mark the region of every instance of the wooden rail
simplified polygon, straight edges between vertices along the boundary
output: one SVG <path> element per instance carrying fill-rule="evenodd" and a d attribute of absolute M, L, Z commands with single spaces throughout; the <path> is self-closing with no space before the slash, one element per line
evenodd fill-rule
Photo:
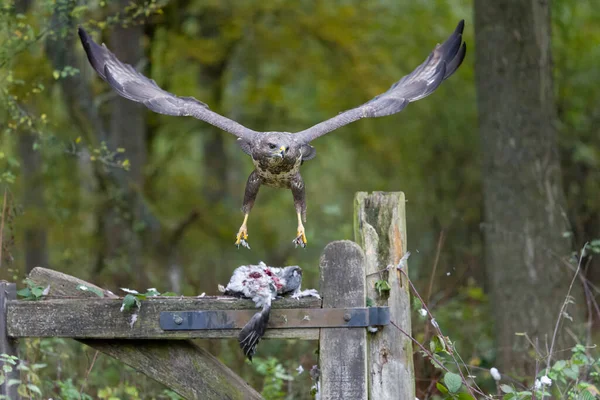
<path fill-rule="evenodd" d="M 388 313 L 392 322 L 410 333 L 410 301 L 407 284 L 394 267 L 388 272 L 377 272 L 389 264 L 397 264 L 406 250 L 406 237 L 403 194 L 377 192 L 372 194 L 358 193 L 355 199 L 355 236 L 358 244 L 351 241 L 336 241 L 326 246 L 320 261 L 320 293 L 323 298 L 283 299 L 275 301 L 265 338 L 293 338 L 319 341 L 320 387 L 322 400 L 414 399 L 414 376 L 412 360 L 412 342 L 391 325 L 381 326 L 374 332 L 368 332 L 364 325 L 383 319 L 369 319 L 360 327 L 339 327 L 345 321 L 351 326 L 352 316 L 379 315 L 377 309 L 365 309 L 367 297 Z M 68 275 L 44 268 L 34 268 L 29 277 L 37 286 L 50 286 L 49 295 L 41 301 L 15 301 L 15 285 L 0 281 L 0 352 L 17 355 L 14 339 L 29 337 L 64 337 L 73 338 L 119 360 L 167 386 L 187 399 L 261 399 L 260 394 L 210 354 L 187 339 L 196 338 L 232 338 L 256 311 L 252 302 L 228 297 L 202 297 L 149 298 L 143 301 L 141 309 L 134 311 L 138 318 L 132 323 L 132 312 L 121 312 L 122 300 L 110 292 Z M 215 329 L 206 325 L 200 330 L 168 330 L 161 322 L 161 315 L 168 317 L 226 314 L 227 329 Z M 375 280 L 386 279 L 392 288 L 382 296 L 374 289 Z M 15 386 L 0 385 L 0 393 L 11 399 L 18 399 Z M 91 291 L 77 290 L 79 284 L 103 291 L 105 298 L 100 298 Z"/>

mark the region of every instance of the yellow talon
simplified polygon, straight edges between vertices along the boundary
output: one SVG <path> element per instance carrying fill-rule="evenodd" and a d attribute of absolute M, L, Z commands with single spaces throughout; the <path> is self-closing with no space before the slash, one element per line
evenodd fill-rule
<path fill-rule="evenodd" d="M 244 220 L 236 236 L 235 246 L 236 245 L 239 249 L 240 245 L 249 249 L 250 249 L 250 247 L 247 241 L 248 238 L 247 227 L 246 225 L 248 217 L 248 214 L 245 214 Z"/>
<path fill-rule="evenodd" d="M 298 213 L 298 225 L 297 236 L 293 241 L 293 242 L 296 246 L 300 245 L 301 247 L 305 248 L 307 244 L 307 239 L 305 233 L 304 227 L 302 223 L 301 215 L 302 214 Z"/>

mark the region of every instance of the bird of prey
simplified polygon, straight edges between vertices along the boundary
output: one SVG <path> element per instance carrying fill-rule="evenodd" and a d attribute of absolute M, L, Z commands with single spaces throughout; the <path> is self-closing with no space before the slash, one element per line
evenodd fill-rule
<path fill-rule="evenodd" d="M 255 353 L 257 344 L 264 334 L 268 323 L 272 299 L 291 293 L 291 298 L 296 298 L 312 296 L 320 298 L 316 290 L 312 289 L 301 291 L 302 271 L 299 266 L 289 266 L 282 268 L 269 267 L 261 261 L 258 265 L 241 266 L 235 269 L 228 284 L 224 289 L 224 294 L 253 300 L 257 308 L 263 308 L 260 312 L 256 313 L 242 329 L 238 337 L 239 344 L 243 351 L 250 361 Z"/>
<path fill-rule="evenodd" d="M 248 178 L 242 208 L 244 218 L 236 236 L 235 245 L 249 247 L 247 241 L 248 237 L 247 220 L 261 185 L 291 190 L 298 219 L 297 234 L 293 243 L 306 247 L 307 241 L 303 223 L 306 219 L 305 185 L 299 171 L 303 162 L 315 158 L 316 152 L 310 143 L 321 136 L 360 119 L 386 116 L 400 112 L 410 103 L 423 98 L 435 91 L 442 82 L 453 74 L 461 64 L 466 54 L 466 44 L 461 40 L 465 22 L 461 20 L 455 30 L 443 44 L 438 44 L 422 64 L 391 86 L 388 91 L 357 107 L 343 112 L 332 118 L 299 132 L 257 132 L 210 110 L 206 104 L 192 97 L 180 97 L 162 89 L 152 80 L 138 72 L 130 65 L 123 63 L 104 45 L 97 45 L 83 29 L 79 27 L 79 35 L 90 63 L 97 73 L 121 96 L 144 105 L 151 110 L 163 114 L 177 116 L 190 116 L 206 122 L 235 135 L 242 150 L 252 158 L 255 168 Z"/>

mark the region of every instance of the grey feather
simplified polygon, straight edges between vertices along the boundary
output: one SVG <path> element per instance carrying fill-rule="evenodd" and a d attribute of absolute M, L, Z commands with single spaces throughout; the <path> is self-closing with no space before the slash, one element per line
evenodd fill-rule
<path fill-rule="evenodd" d="M 94 42 L 84 29 L 80 27 L 78 32 L 90 63 L 99 76 L 110 84 L 118 94 L 130 100 L 141 103 L 153 111 L 162 114 L 177 116 L 191 116 L 209 123 L 235 135 L 241 138 L 252 139 L 258 132 L 251 130 L 236 122 L 210 110 L 206 104 L 192 97 L 179 97 L 159 87 L 154 80 L 148 78 L 134 69 L 131 65 L 123 63 L 104 45 L 101 46 Z"/>

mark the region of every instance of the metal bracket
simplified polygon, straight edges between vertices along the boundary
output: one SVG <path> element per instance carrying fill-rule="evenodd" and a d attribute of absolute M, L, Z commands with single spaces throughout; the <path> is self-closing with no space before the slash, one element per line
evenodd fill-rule
<path fill-rule="evenodd" d="M 390 321 L 389 307 L 366 307 L 364 308 L 318 308 L 296 309 L 272 309 L 269 322 L 268 328 L 339 328 L 377 326 L 388 325 Z M 159 325 L 164 331 L 196 330 L 241 329 L 258 310 L 208 310 L 199 311 L 160 312 Z"/>

